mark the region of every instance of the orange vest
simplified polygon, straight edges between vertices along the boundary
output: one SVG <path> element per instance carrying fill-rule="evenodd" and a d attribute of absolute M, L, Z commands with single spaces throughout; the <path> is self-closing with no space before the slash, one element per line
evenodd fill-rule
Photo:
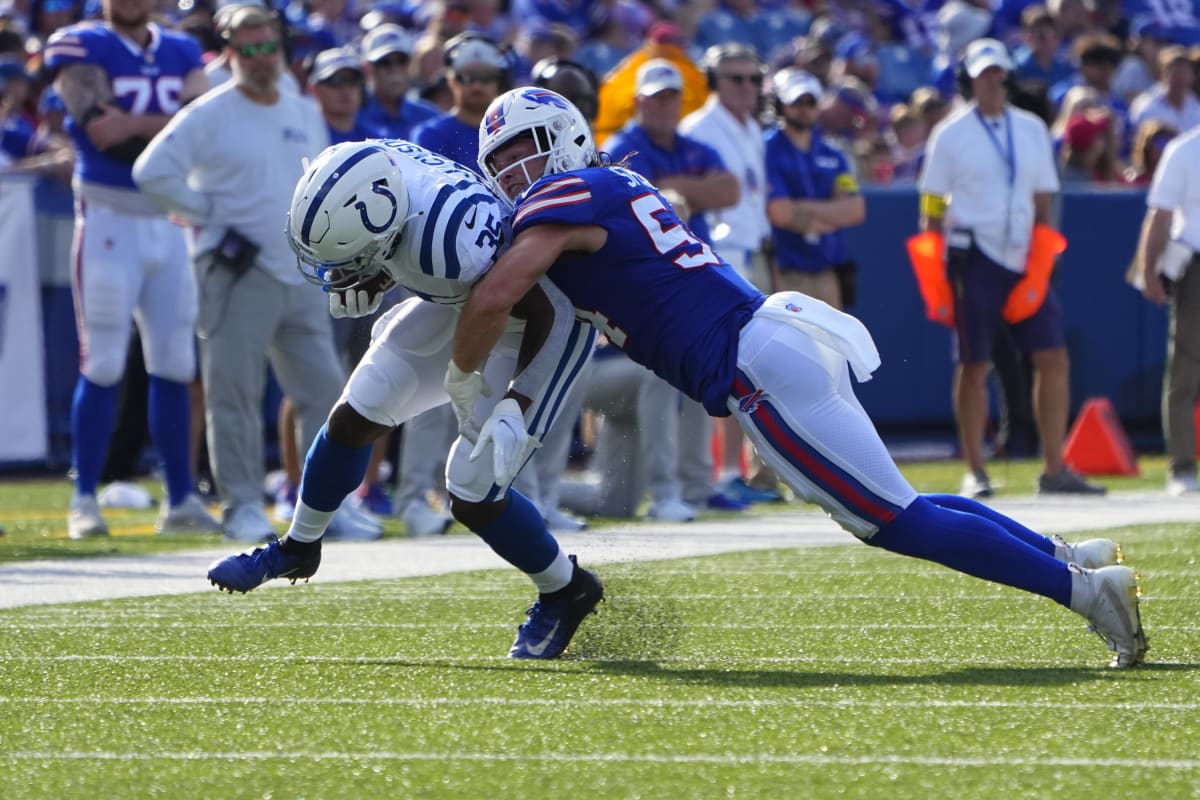
<path fill-rule="evenodd" d="M 599 108 L 593 131 L 595 140 L 600 147 L 614 133 L 619 130 L 633 117 L 635 110 L 635 84 L 637 70 L 644 62 L 653 58 L 664 58 L 671 61 L 680 71 L 683 78 L 682 115 L 685 116 L 703 106 L 708 94 L 707 81 L 703 71 L 694 64 L 683 49 L 675 45 L 650 43 L 628 55 L 604 77 L 599 94 Z"/>

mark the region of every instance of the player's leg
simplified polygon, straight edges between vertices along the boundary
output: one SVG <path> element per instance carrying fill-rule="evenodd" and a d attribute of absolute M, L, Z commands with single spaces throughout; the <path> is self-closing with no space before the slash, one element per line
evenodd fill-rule
<path fill-rule="evenodd" d="M 191 400 L 189 387 L 196 374 L 195 330 L 198 311 L 198 300 L 182 230 L 164 219 L 149 219 L 137 222 L 153 245 L 151 249 L 157 266 L 148 272 L 141 290 L 135 314 L 144 345 L 146 367 L 149 375 L 148 404 L 149 429 L 162 463 L 167 496 L 161 507 L 157 530 L 166 533 L 199 532 L 219 532 L 220 525 L 194 493 L 191 445 Z"/>
<path fill-rule="evenodd" d="M 474 445 L 461 437 L 453 445 L 447 467 L 447 485 L 450 490 L 453 515 L 489 545 L 495 553 L 529 576 L 539 591 L 538 601 L 531 607 L 508 656 L 515 658 L 555 658 L 565 650 L 579 625 L 603 598 L 603 587 L 593 573 L 581 568 L 561 549 L 535 505 L 515 489 L 495 482 L 490 444 L 474 462 L 469 457 Z M 590 326 L 577 322 L 569 344 L 547 384 L 533 396 L 524 416 L 529 434 L 543 441 L 590 357 L 596 334 Z M 513 374 L 520 344 L 518 335 L 508 333 L 490 356 L 484 370 L 484 378 L 493 389 L 493 397 L 481 401 L 481 406 L 494 405 Z M 483 406 L 475 411 L 484 420 L 488 414 Z"/>
<path fill-rule="evenodd" d="M 308 451 L 331 412 L 346 381 L 341 360 L 336 353 L 330 319 L 324 311 L 326 299 L 305 284 L 286 288 L 288 310 L 276 332 L 269 351 L 271 361 L 284 392 L 295 408 L 297 449 L 302 452 Z M 335 508 L 327 529 L 328 535 L 345 540 L 373 540 L 382 536 L 383 530 L 378 521 L 352 503 L 342 499 Z M 303 502 L 305 487 L 302 480 L 298 493 L 299 502 Z"/>
<path fill-rule="evenodd" d="M 801 496 L 820 504 L 836 521 L 869 544 L 898 553 L 933 561 L 964 573 L 1046 596 L 1083 614 L 1113 642 L 1125 666 L 1137 662 L 1145 650 L 1145 639 L 1137 619 L 1137 598 L 1124 590 L 1133 586 L 1132 571 L 1117 566 L 1094 572 L 1065 564 L 986 517 L 941 507 L 920 496 L 905 482 L 853 394 L 845 357 L 784 324 L 754 319 L 743 332 L 735 390 L 729 406 L 763 456 Z M 760 391 L 756 404 L 745 401 Z"/>
<path fill-rule="evenodd" d="M 114 426 L 119 383 L 124 371 L 134 305 L 141 286 L 144 265 L 139 253 L 136 233 L 129 230 L 128 218 L 104 207 L 78 201 L 73 252 L 72 284 L 80 343 L 80 371 L 71 403 L 72 463 L 75 481 L 67 527 L 71 538 L 84 538 L 109 533 L 94 497 Z"/>

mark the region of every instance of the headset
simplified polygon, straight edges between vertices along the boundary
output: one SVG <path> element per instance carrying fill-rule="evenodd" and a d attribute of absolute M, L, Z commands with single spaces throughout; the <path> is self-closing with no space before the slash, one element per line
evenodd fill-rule
<path fill-rule="evenodd" d="M 962 98 L 968 101 L 973 98 L 972 80 L 966 69 L 965 58 L 959 58 L 955 68 L 955 80 L 957 91 Z M 1007 71 L 1004 83 L 1005 90 L 1010 99 L 1018 93 L 1018 80 L 1015 71 Z"/>
<path fill-rule="evenodd" d="M 574 97 L 558 89 L 565 96 L 578 107 L 590 124 L 594 122 L 598 112 L 600 81 L 592 70 L 579 62 L 555 56 L 550 56 L 537 62 L 531 70 L 530 81 L 534 86 L 549 88 L 552 81 L 561 74 L 574 73 L 582 77 L 588 87 L 590 93 L 588 97 Z"/>
<path fill-rule="evenodd" d="M 711 92 L 717 88 L 718 80 L 718 66 L 726 61 L 735 60 L 748 60 L 753 61 L 765 79 L 766 69 L 756 49 L 752 46 L 737 42 L 730 42 L 711 46 L 706 50 L 700 65 L 705 74 L 708 88 Z"/>
<path fill-rule="evenodd" d="M 446 42 L 444 46 L 444 65 L 452 74 L 454 70 L 454 58 L 460 48 L 472 42 L 481 43 L 494 49 L 499 55 L 504 64 L 501 70 L 502 76 L 499 89 L 502 94 L 513 87 L 516 71 L 516 57 L 512 50 L 509 46 L 500 44 L 490 37 L 475 32 L 467 31 L 456 35 Z"/>

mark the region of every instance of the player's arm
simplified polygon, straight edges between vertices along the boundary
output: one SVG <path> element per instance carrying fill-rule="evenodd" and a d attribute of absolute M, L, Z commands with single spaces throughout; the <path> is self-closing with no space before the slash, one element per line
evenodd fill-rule
<path fill-rule="evenodd" d="M 726 170 L 714 170 L 702 175 L 692 175 L 680 174 L 657 177 L 653 182 L 657 188 L 678 191 L 686 200 L 693 213 L 719 208 L 725 208 L 736 204 L 740 197 L 740 188 L 737 176 Z"/>
<path fill-rule="evenodd" d="M 185 106 L 208 91 L 210 86 L 207 74 L 201 66 L 188 72 L 185 76 L 179 98 L 180 106 Z M 160 128 L 166 125 L 165 120 Z"/>
<path fill-rule="evenodd" d="M 503 333 L 509 316 L 518 303 L 564 253 L 575 251 L 592 253 L 602 247 L 608 235 L 604 228 L 596 226 L 542 224 L 527 228 L 519 233 L 511 246 L 500 258 L 484 278 L 475 285 L 458 321 L 453 341 L 452 362 L 462 373 L 473 373 L 480 368 Z"/>

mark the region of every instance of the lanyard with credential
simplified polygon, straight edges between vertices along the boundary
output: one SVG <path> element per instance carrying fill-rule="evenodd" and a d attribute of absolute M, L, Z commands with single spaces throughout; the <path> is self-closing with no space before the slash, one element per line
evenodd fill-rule
<path fill-rule="evenodd" d="M 1005 162 L 1008 170 L 1008 182 L 1010 190 L 1014 187 L 1016 174 L 1015 151 L 1013 143 L 1013 135 L 1012 124 L 1007 107 L 1004 112 L 1004 117 L 1007 140 L 1007 151 L 1001 144 L 992 128 L 976 106 L 975 113 L 993 145 L 998 153 Z"/>

